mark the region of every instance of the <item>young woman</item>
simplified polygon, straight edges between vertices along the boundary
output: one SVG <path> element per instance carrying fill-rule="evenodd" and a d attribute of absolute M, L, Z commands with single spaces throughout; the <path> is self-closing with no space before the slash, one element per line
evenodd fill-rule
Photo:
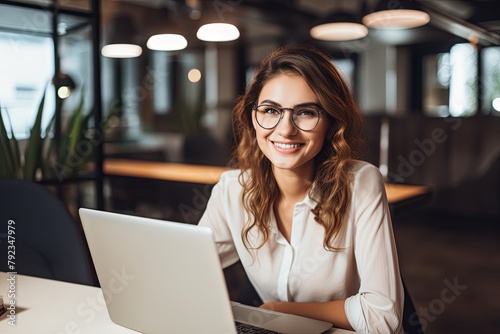
<path fill-rule="evenodd" d="M 262 61 L 252 81 L 235 106 L 233 123 L 237 144 L 233 159 L 235 169 L 224 173 L 212 193 L 200 225 L 210 226 L 214 232 L 223 267 L 227 267 L 240 260 L 251 282 L 264 303 L 261 307 L 332 322 L 336 327 L 371 333 L 402 333 L 403 290 L 387 201 L 382 177 L 377 168 L 355 158 L 361 139 L 362 116 L 347 84 L 326 54 L 310 46 L 291 45 L 276 50 Z"/>

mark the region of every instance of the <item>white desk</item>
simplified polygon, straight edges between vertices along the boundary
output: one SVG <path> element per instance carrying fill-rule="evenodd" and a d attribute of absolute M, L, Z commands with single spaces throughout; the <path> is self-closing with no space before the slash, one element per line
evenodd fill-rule
<path fill-rule="evenodd" d="M 16 275 L 16 295 L 17 299 L 16 312 L 16 327 L 9 325 L 8 312 L 0 317 L 0 333 L 27 334 L 82 334 L 86 333 L 97 334 L 103 333 L 108 334 L 129 334 L 137 332 L 112 323 L 105 308 L 101 289 L 87 286 L 44 279 L 20 275 Z M 4 272 L 0 272 L 0 293 L 3 297 L 5 306 L 8 308 L 10 300 L 8 296 L 9 285 L 7 280 L 9 276 Z M 332 328 L 327 334 L 346 334 L 354 332 Z"/>

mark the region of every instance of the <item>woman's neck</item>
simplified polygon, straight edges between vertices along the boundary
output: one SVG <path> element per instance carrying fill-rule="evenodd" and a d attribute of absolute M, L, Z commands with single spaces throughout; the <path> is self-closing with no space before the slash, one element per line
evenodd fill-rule
<path fill-rule="evenodd" d="M 296 203 L 302 201 L 306 196 L 310 190 L 313 182 L 312 179 L 312 173 L 308 174 L 310 175 L 294 172 L 296 171 L 282 170 L 274 169 L 273 171 L 280 193 L 281 200 L 289 203 L 291 202 Z"/>

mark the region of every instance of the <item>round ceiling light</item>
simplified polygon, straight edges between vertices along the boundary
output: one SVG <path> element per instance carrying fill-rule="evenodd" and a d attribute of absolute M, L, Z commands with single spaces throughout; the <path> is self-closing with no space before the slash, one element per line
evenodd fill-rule
<path fill-rule="evenodd" d="M 332 23 L 326 23 L 318 25 L 314 27 L 310 30 L 310 35 L 314 38 L 319 40 L 332 41 L 343 41 L 354 40 L 362 38 L 368 35 L 368 31 L 367 27 L 363 25 L 358 23 L 348 22 L 336 22 Z"/>
<path fill-rule="evenodd" d="M 137 31 L 135 23 L 132 17 L 121 12 L 112 18 L 107 29 L 106 28 L 104 37 L 105 45 L 101 50 L 101 54 L 106 57 L 115 58 L 134 58 L 140 56 L 142 53 L 142 49 L 137 42 Z"/>
<path fill-rule="evenodd" d="M 177 34 L 157 34 L 159 35 L 154 35 L 149 38 L 147 42 L 147 47 L 152 50 L 161 51 L 173 51 L 185 49 L 187 47 L 188 43 L 185 37 L 181 35 Z"/>
<path fill-rule="evenodd" d="M 365 15 L 362 20 L 365 25 L 374 29 L 406 29 L 413 28 L 425 25 L 430 22 L 430 18 L 429 14 L 423 11 L 411 9 L 392 9 L 388 10 L 378 11 Z"/>
<path fill-rule="evenodd" d="M 142 49 L 140 46 L 133 44 L 109 44 L 104 46 L 101 50 L 101 54 L 106 57 L 113 58 L 134 58 L 140 56 L 142 53 Z"/>
<path fill-rule="evenodd" d="M 196 35 L 198 39 L 205 41 L 214 42 L 219 42 L 230 41 L 238 39 L 240 35 L 240 33 L 236 26 L 226 23 L 211 23 L 203 25 L 199 28 Z"/>

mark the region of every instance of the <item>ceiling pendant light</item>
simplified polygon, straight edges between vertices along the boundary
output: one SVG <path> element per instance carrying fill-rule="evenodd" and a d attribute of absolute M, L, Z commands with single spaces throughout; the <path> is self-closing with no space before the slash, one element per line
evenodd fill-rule
<path fill-rule="evenodd" d="M 113 58 L 132 58 L 139 57 L 142 53 L 142 49 L 139 45 L 125 43 L 123 44 L 119 44 L 113 43 L 115 44 L 109 44 L 104 46 L 101 50 L 101 54 L 106 57 Z"/>
<path fill-rule="evenodd" d="M 172 13 L 167 12 L 164 20 L 153 23 L 150 27 L 151 34 L 147 41 L 146 45 L 148 49 L 156 51 L 176 51 L 185 49 L 188 45 L 188 42 L 185 36 L 187 31 L 185 24 L 179 16 L 172 12 Z"/>
<path fill-rule="evenodd" d="M 419 27 L 425 25 L 430 22 L 430 17 L 428 13 L 424 11 L 416 1 L 403 0 L 397 1 L 397 7 L 394 6 L 394 0 L 380 0 L 377 4 L 374 11 L 364 16 L 362 20 L 363 23 L 370 28 L 377 29 L 406 29 Z"/>
<path fill-rule="evenodd" d="M 101 54 L 106 57 L 115 58 L 132 58 L 140 56 L 142 53 L 142 48 L 133 41 L 136 36 L 136 31 L 134 23 L 131 17 L 127 15 L 118 15 L 112 19 L 108 32 L 109 37 L 107 43 L 101 50 Z"/>
<path fill-rule="evenodd" d="M 179 34 L 158 34 L 152 36 L 148 39 L 147 44 L 148 49 L 159 51 L 173 51 L 185 49 L 187 47 L 188 43 L 185 37 Z"/>
<path fill-rule="evenodd" d="M 367 27 L 360 23 L 359 20 L 356 20 L 355 16 L 344 12 L 336 12 L 326 18 L 319 24 L 310 29 L 310 36 L 318 40 L 333 41 L 341 41 L 356 40 L 365 37 L 368 33 Z"/>
<path fill-rule="evenodd" d="M 240 33 L 237 27 L 231 24 L 227 23 L 209 23 L 201 26 L 198 30 L 196 35 L 198 39 L 203 41 L 214 42 L 222 42 L 235 40 L 239 38 Z"/>

